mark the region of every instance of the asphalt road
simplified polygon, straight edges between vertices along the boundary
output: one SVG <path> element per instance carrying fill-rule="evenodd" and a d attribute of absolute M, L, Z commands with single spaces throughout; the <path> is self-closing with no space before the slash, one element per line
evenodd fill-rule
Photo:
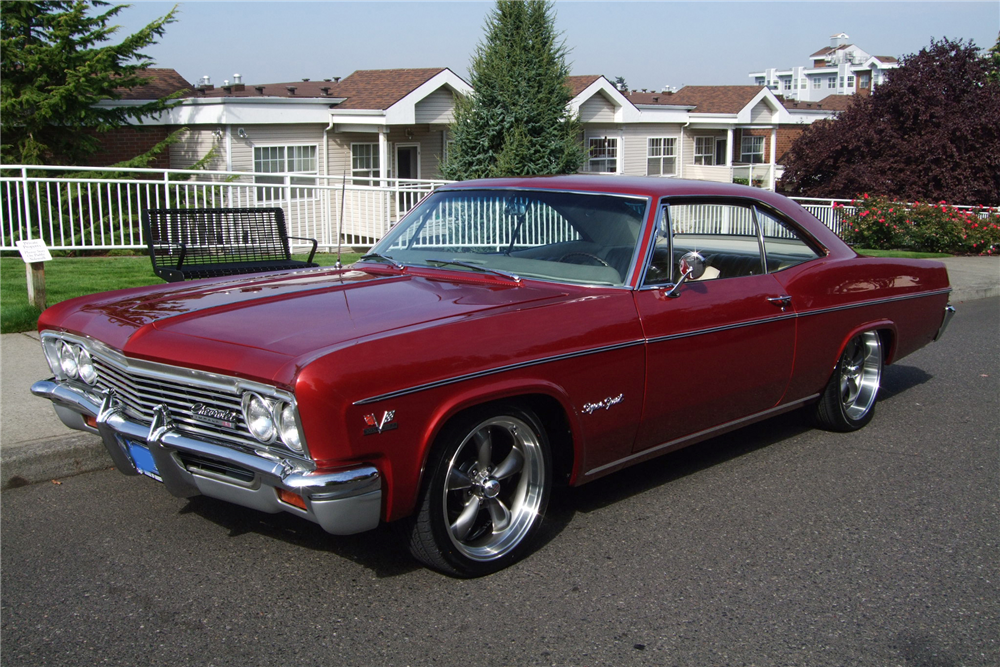
<path fill-rule="evenodd" d="M 859 434 L 841 435 L 812 430 L 802 413 L 782 416 L 557 496 L 543 544 L 526 561 L 490 577 L 469 582 L 447 578 L 416 566 L 387 529 L 339 539 L 293 517 L 265 515 L 204 498 L 175 500 L 154 482 L 107 471 L 6 491 L 2 497 L 2 665 L 150 664 L 155 665 L 822 665 L 935 666 L 1000 664 L 1000 517 L 998 513 L 1000 416 L 1000 298 L 963 304 L 945 339 L 886 369 L 876 420 Z"/>

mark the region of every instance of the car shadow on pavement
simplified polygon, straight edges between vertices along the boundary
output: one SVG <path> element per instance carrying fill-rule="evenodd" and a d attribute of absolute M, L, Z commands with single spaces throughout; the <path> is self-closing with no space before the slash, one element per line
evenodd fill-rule
<path fill-rule="evenodd" d="M 229 537 L 235 538 L 247 533 L 255 533 L 299 547 L 326 553 L 353 561 L 371 570 L 379 578 L 398 576 L 423 568 L 410 555 L 403 540 L 392 525 L 382 524 L 374 530 L 354 535 L 341 536 L 328 534 L 319 526 L 303 518 L 286 513 L 270 514 L 238 506 L 206 496 L 198 496 L 188 499 L 188 504 L 179 511 L 184 514 L 193 513 L 227 530 Z"/>

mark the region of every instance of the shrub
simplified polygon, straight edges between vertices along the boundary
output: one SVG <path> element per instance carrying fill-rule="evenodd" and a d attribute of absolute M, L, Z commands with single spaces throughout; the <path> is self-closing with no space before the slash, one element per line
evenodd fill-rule
<path fill-rule="evenodd" d="M 1000 254 L 1000 208 L 979 207 L 972 209 L 959 209 L 942 201 L 935 204 L 923 202 L 901 203 L 886 197 L 865 194 L 851 201 L 855 212 L 843 216 L 843 238 L 849 243 L 858 247 L 885 250 L 909 250 L 921 252 L 938 252 L 986 255 Z"/>

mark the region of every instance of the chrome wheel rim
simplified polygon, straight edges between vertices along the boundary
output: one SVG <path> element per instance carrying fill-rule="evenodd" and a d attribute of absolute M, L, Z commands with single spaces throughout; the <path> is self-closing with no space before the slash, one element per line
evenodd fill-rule
<path fill-rule="evenodd" d="M 841 358 L 840 365 L 840 396 L 844 414 L 851 419 L 858 420 L 868 413 L 874 403 L 879 387 L 882 362 L 881 347 L 878 334 L 872 330 L 857 336 L 850 341 Z"/>
<path fill-rule="evenodd" d="M 489 561 L 503 556 L 518 546 L 537 520 L 544 493 L 545 465 L 538 436 L 528 424 L 514 417 L 498 416 L 480 423 L 462 442 L 448 463 L 443 492 L 443 508 L 445 528 L 453 545 L 465 556 L 475 561 Z"/>

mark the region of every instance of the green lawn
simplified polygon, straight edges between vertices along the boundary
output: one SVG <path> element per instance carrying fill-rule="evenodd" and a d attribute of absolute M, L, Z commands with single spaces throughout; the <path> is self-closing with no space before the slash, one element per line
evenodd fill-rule
<path fill-rule="evenodd" d="M 51 305 L 73 297 L 107 291 L 163 283 L 154 274 L 148 256 L 117 256 L 111 257 L 55 258 L 45 264 L 47 304 Z M 0 262 L 0 333 L 12 333 L 36 329 L 39 311 L 27 303 L 26 275 L 25 263 L 18 257 L 1 257 Z M 336 254 L 318 253 L 314 261 L 321 265 L 333 265 L 336 261 Z M 341 261 L 346 265 L 355 261 L 361 256 L 356 253 L 345 253 Z M 305 260 L 305 254 L 295 258 Z"/>
<path fill-rule="evenodd" d="M 922 252 L 895 250 L 880 250 L 855 248 L 856 252 L 862 255 L 874 257 L 903 258 L 928 259 L 939 259 L 952 256 L 947 253 Z"/>

